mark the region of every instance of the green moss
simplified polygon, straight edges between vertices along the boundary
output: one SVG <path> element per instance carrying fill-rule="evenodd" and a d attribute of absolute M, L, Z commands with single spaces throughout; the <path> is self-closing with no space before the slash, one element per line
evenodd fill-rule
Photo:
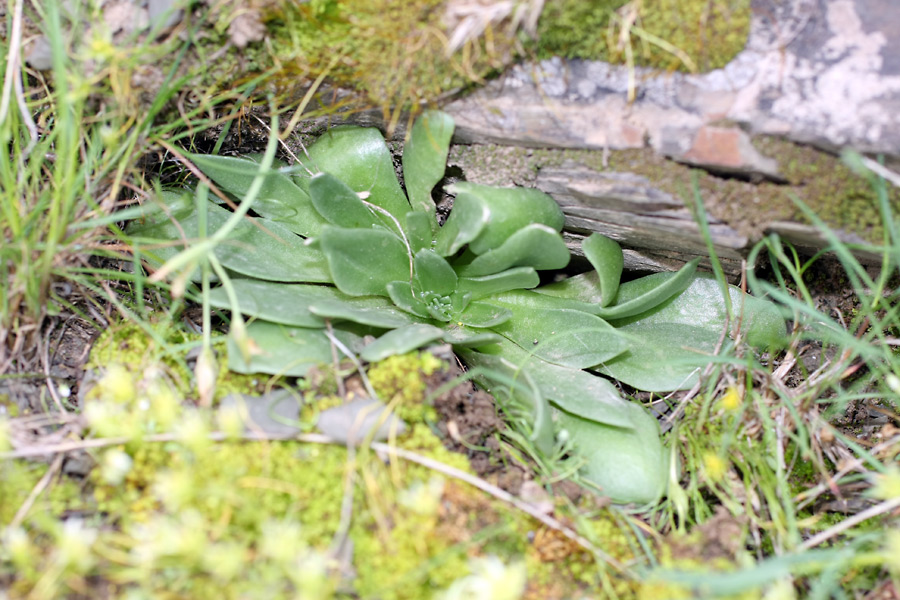
<path fill-rule="evenodd" d="M 636 64 L 664 69 L 686 69 L 687 65 L 672 48 L 676 48 L 688 56 L 698 71 L 706 71 L 722 67 L 744 48 L 749 33 L 750 15 L 750 0 L 728 0 L 713 2 L 705 0 L 644 0 L 637 4 L 639 17 L 634 25 L 654 37 L 642 37 L 633 31 L 627 39 L 633 51 Z M 540 58 L 558 56 L 624 63 L 626 59 L 624 48 L 619 42 L 622 23 L 621 9 L 628 4 L 627 0 L 604 0 L 600 2 L 584 2 L 580 0 L 564 0 L 546 4 L 540 23 L 535 51 Z M 661 45 L 654 38 L 665 41 Z"/>
<path fill-rule="evenodd" d="M 398 458 L 387 462 L 366 448 L 357 449 L 353 463 L 345 447 L 288 442 L 150 443 L 140 439 L 145 432 L 179 430 L 190 417 L 209 424 L 212 412 L 179 403 L 191 377 L 181 364 L 152 363 L 161 351 L 138 328 L 114 328 L 100 340 L 91 362 L 103 376 L 86 404 L 120 410 L 110 427 L 135 429 L 134 442 L 92 451 L 98 466 L 80 486 L 66 480 L 47 491 L 26 523 L 30 571 L 16 582 L 18 595 L 28 595 L 42 574 L 57 563 L 63 538 L 60 517 L 73 507 L 98 519 L 82 550 L 92 581 L 111 582 L 113 598 L 129 592 L 177 597 L 332 597 L 338 582 L 328 567 L 328 553 L 340 528 L 347 469 L 357 472 L 350 530 L 356 575 L 349 583 L 361 598 L 428 598 L 469 573 L 469 557 L 495 555 L 508 563 L 524 559 L 529 566 L 531 598 L 574 597 L 595 589 L 600 572 L 589 556 L 575 549 L 556 560 L 547 560 L 528 536 L 541 529 L 528 515 L 442 473 Z M 442 362 L 426 352 L 415 352 L 371 365 L 368 376 L 383 400 L 395 403 L 410 429 L 396 441 L 400 447 L 469 473 L 468 457 L 448 451 L 424 420 L 434 418 L 433 408 L 423 402 L 428 387 L 424 379 L 445 368 Z M 23 462 L 0 463 L 0 514 L 7 522 L 17 507 L 9 498 L 24 498 L 47 467 Z M 601 515 L 593 523 L 606 551 L 631 556 L 630 546 L 614 520 Z M 51 595 L 63 597 L 81 580 L 81 575 L 56 580 Z M 175 400 L 174 413 L 168 414 L 156 400 L 157 394 Z M 0 556 L 0 585 L 15 569 Z M 120 472 L 107 467 L 122 458 L 129 460 Z M 324 405 L 336 402 L 332 395 L 315 400 Z M 190 336 L 176 341 L 189 344 Z"/>
<path fill-rule="evenodd" d="M 433 407 L 423 405 L 426 389 L 425 379 L 438 371 L 446 368 L 445 364 L 428 352 L 413 352 L 405 355 L 392 356 L 371 366 L 368 372 L 369 379 L 374 389 L 383 401 L 396 403 L 396 412 L 404 420 L 417 422 L 437 420 Z"/>
<path fill-rule="evenodd" d="M 36 485 L 47 471 L 49 464 L 22 460 L 0 461 L 0 530 L 10 523 Z M 78 510 L 84 507 L 78 485 L 73 481 L 66 478 L 54 478 L 50 485 L 49 492 L 40 494 L 29 512 L 31 515 L 43 513 L 60 514 L 67 510 Z"/>
<path fill-rule="evenodd" d="M 325 72 L 336 84 L 362 91 L 371 103 L 384 107 L 386 114 L 395 108 L 417 108 L 422 103 L 430 102 L 445 92 L 478 81 L 510 60 L 515 39 L 508 35 L 507 26 L 490 31 L 490 41 L 480 40 L 452 57 L 446 54 L 447 33 L 443 20 L 444 0 L 416 0 L 408 2 L 389 0 L 331 0 L 316 3 L 282 3 L 270 14 L 271 49 L 283 68 L 274 79 L 289 87 L 295 84 L 298 75 L 316 76 Z"/>
<path fill-rule="evenodd" d="M 121 323 L 106 329 L 93 344 L 86 369 L 96 369 L 101 375 L 110 364 L 121 365 L 131 372 L 137 380 L 141 380 L 146 369 L 151 366 L 164 372 L 167 380 L 172 384 L 177 394 L 186 397 L 194 397 L 193 375 L 177 350 L 171 349 L 192 345 L 199 345 L 201 334 L 188 333 L 171 327 L 161 327 L 156 333 L 167 347 L 160 345 L 137 324 Z M 228 369 L 226 342 L 213 343 L 213 349 L 218 359 L 218 370 L 214 400 L 220 400 L 230 393 L 263 392 L 272 383 L 267 376 L 235 373 Z"/>

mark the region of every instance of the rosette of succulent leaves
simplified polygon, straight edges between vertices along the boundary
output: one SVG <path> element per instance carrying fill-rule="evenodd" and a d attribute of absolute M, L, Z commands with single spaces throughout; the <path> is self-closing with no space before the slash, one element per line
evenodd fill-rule
<path fill-rule="evenodd" d="M 128 232 L 144 257 L 161 264 L 183 249 L 227 231 L 211 249 L 222 268 L 208 302 L 233 313 L 227 365 L 236 372 L 304 376 L 313 365 L 332 362 L 333 338 L 369 362 L 440 342 L 449 343 L 468 366 L 479 369 L 480 378 L 540 450 L 551 455 L 562 437 L 582 463 L 581 474 L 618 502 L 650 503 L 664 494 L 670 466 L 656 419 L 638 404 L 624 399 L 610 379 L 654 393 L 691 387 L 721 339 L 729 299 L 744 341 L 760 350 L 780 342 L 786 326 L 775 305 L 728 286 L 727 295 L 714 278 L 696 273 L 696 260 L 677 272 L 652 274 L 620 285 L 624 257 L 618 243 L 595 233 L 583 241 L 583 252 L 595 270 L 541 287 L 538 271 L 565 268 L 571 257 L 560 233 L 565 217 L 554 199 L 535 189 L 490 187 L 462 181 L 446 187 L 455 200 L 445 224 L 439 226 L 431 190 L 443 179 L 454 122 L 449 115 L 433 110 L 417 118 L 402 154 L 403 190 L 384 139 L 377 129 L 346 126 L 332 128 L 310 147 L 298 166 L 273 164 L 274 145 L 263 159 L 191 154 L 190 159 L 220 188 L 241 202 L 237 215 L 209 195 L 207 188 L 162 192 L 159 204 L 165 207 L 131 223 Z M 160 250 L 159 239 L 175 242 Z"/>

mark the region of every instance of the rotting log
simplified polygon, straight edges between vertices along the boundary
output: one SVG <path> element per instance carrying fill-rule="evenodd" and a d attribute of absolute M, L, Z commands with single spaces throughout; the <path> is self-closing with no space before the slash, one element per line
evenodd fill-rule
<path fill-rule="evenodd" d="M 566 216 L 566 240 L 574 254 L 581 255 L 580 240 L 591 233 L 598 232 L 618 241 L 625 250 L 626 269 L 655 271 L 675 269 L 699 255 L 708 264 L 708 248 L 695 218 L 680 200 L 654 187 L 646 178 L 628 172 L 598 172 L 583 165 L 568 163 L 561 166 L 541 169 L 537 176 L 536 187 L 549 194 L 560 204 Z M 748 239 L 721 221 L 713 220 L 708 225 L 714 249 L 728 275 L 734 277 L 739 275 Z"/>

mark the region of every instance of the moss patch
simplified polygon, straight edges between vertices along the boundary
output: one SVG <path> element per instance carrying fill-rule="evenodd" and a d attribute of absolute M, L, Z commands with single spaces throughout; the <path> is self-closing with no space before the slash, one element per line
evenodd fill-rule
<path fill-rule="evenodd" d="M 529 598 L 578 597 L 611 583 L 590 555 L 520 511 L 440 472 L 403 459 L 386 460 L 364 447 L 351 454 L 345 447 L 288 441 L 254 442 L 235 440 L 214 443 L 206 436 L 216 425 L 215 410 L 192 407 L 182 394 L 189 390 L 190 372 L 176 361 L 162 361 L 161 343 L 135 327 L 114 327 L 100 339 L 91 360 L 100 371 L 99 380 L 84 402 L 85 418 L 95 436 L 126 435 L 130 442 L 90 451 L 97 464 L 84 482 L 64 481 L 45 492 L 16 539 L 16 552 L 0 556 L 0 586 L 14 581 L 16 597 L 28 595 L 39 585 L 49 585 L 48 597 L 61 597 L 103 586 L 107 597 L 135 596 L 317 598 L 356 596 L 398 600 L 430 597 L 470 574 L 473 558 L 497 557 L 506 565 L 526 565 Z M 448 451 L 427 423 L 436 413 L 424 400 L 429 385 L 424 380 L 447 366 L 427 352 L 414 352 L 370 365 L 369 378 L 383 399 L 395 405 L 410 427 L 396 442 L 399 447 L 471 474 L 467 455 Z M 624 563 L 632 559 L 634 543 L 610 511 L 593 509 L 588 524 L 605 549 Z M 0 463 L 0 499 L 23 498 L 47 467 L 18 460 Z M 344 530 L 354 550 L 342 569 L 331 551 Z M 355 473 L 351 519 L 344 521 L 346 476 Z M 73 508 L 86 519 L 75 532 L 63 518 Z M 190 344 L 191 336 L 157 332 L 168 344 Z M 142 436 L 172 431 L 176 433 L 169 442 L 145 442 Z M 2 502 L 0 515 L 8 522 L 17 503 Z M 40 583 L 43 572 L 58 568 L 61 576 L 46 584 Z M 320 408 L 311 385 L 304 400 Z M 249 379 L 241 392 L 253 392 L 257 384 Z M 617 590 L 630 591 L 630 582 L 619 580 Z"/>
<path fill-rule="evenodd" d="M 635 26 L 650 35 L 643 37 L 634 32 L 624 38 L 631 46 L 636 64 L 669 70 L 688 68 L 672 47 L 686 54 L 700 72 L 722 67 L 744 48 L 749 33 L 750 17 L 750 0 L 723 0 L 712 2 L 705 0 L 644 0 L 636 3 L 625 0 L 605 0 L 598 2 L 585 2 L 581 0 L 564 0 L 546 4 L 541 20 L 535 50 L 539 57 L 559 56 L 622 63 L 626 61 L 625 46 L 619 43 L 625 5 L 638 6 Z"/>
<path fill-rule="evenodd" d="M 479 81 L 511 60 L 515 41 L 506 26 L 489 29 L 483 37 L 451 56 L 446 53 L 448 36 L 444 20 L 444 0 L 417 0 L 406 2 L 387 0 L 325 0 L 311 3 L 284 3 L 271 13 L 269 26 L 272 37 L 271 52 L 283 67 L 276 79 L 288 85 L 295 84 L 297 74 L 315 76 L 324 73 L 338 85 L 362 91 L 373 104 L 384 107 L 386 112 L 391 108 L 416 108 L 422 103 L 431 102 L 445 92 Z"/>

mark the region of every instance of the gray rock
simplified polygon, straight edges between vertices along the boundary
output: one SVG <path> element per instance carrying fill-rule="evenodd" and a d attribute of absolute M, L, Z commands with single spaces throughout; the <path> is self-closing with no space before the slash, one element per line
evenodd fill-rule
<path fill-rule="evenodd" d="M 52 66 L 52 52 L 50 44 L 46 36 L 40 35 L 32 41 L 25 53 L 25 61 L 31 67 L 37 70 L 49 70 Z"/>
<path fill-rule="evenodd" d="M 343 443 L 357 445 L 365 440 L 374 430 L 373 441 L 383 441 L 389 438 L 392 433 L 401 434 L 407 429 L 404 422 L 392 414 L 385 415 L 386 406 L 379 401 L 369 398 L 361 398 L 321 412 L 317 422 L 317 427 L 322 433 Z"/>
<path fill-rule="evenodd" d="M 302 432 L 298 424 L 299 409 L 299 403 L 293 394 L 287 390 L 280 389 L 261 396 L 255 396 L 244 394 L 230 394 L 221 400 L 220 409 L 238 408 L 243 418 L 245 426 L 245 431 L 264 434 L 271 437 L 288 437 Z"/>
<path fill-rule="evenodd" d="M 148 0 L 147 7 L 150 27 L 156 30 L 161 34 L 169 30 L 181 20 L 183 16 L 183 10 L 175 6 L 180 2 L 177 0 Z"/>
<path fill-rule="evenodd" d="M 740 132 L 777 135 L 828 149 L 848 147 L 900 157 L 900 39 L 894 34 L 900 27 L 900 4 L 886 0 L 752 0 L 753 18 L 747 48 L 725 67 L 705 74 L 659 73 L 639 68 L 634 78 L 640 82 L 634 102 L 627 102 L 629 76 L 627 67 L 598 62 L 550 60 L 517 66 L 479 91 L 446 107 L 456 120 L 458 141 L 552 147 L 618 149 L 648 146 L 685 162 L 747 174 L 777 177 L 777 169 L 772 160 L 760 155 Z M 723 124 L 734 133 L 720 138 L 724 145 L 718 148 L 702 130 Z"/>

